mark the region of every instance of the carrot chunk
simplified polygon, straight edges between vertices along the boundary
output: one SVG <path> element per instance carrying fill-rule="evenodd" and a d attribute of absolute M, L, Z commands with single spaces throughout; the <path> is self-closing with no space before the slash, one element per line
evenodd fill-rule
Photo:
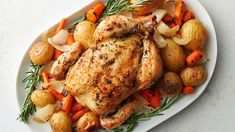
<path fill-rule="evenodd" d="M 200 59 L 204 56 L 204 53 L 200 50 L 194 50 L 191 54 L 186 57 L 186 61 L 189 66 L 195 66 Z"/>
<path fill-rule="evenodd" d="M 160 90 L 156 90 L 154 93 L 154 94 L 151 99 L 150 102 L 150 106 L 154 108 L 157 108 L 161 106 L 161 95 L 159 91 Z"/>
<path fill-rule="evenodd" d="M 55 33 L 57 33 L 62 29 L 63 29 L 67 20 L 64 18 L 62 19 L 61 20 L 58 25 L 56 29 Z"/>
<path fill-rule="evenodd" d="M 75 102 L 72 107 L 71 112 L 74 113 L 84 108 L 82 105 L 76 102 Z"/>
<path fill-rule="evenodd" d="M 194 88 L 192 87 L 185 87 L 182 89 L 182 93 L 185 94 L 192 94 L 194 92 Z"/>
<path fill-rule="evenodd" d="M 68 93 L 68 95 L 67 96 L 63 98 L 62 103 L 63 104 L 61 109 L 68 115 L 70 112 L 72 107 L 73 101 L 73 96 L 72 95 Z"/>
<path fill-rule="evenodd" d="M 74 43 L 75 41 L 73 35 L 74 34 L 69 34 L 67 41 L 67 45 L 70 45 Z"/>
<path fill-rule="evenodd" d="M 102 14 L 105 8 L 104 4 L 103 3 L 99 3 L 97 4 L 87 12 L 86 16 L 87 20 L 92 21 L 90 22 L 94 22 L 98 21 Z"/>
<path fill-rule="evenodd" d="M 43 81 L 45 86 L 47 87 L 48 86 L 50 82 L 48 73 L 47 72 L 43 72 L 42 75 Z"/>
<path fill-rule="evenodd" d="M 64 97 L 62 93 L 57 92 L 52 85 L 50 85 L 47 90 L 54 96 L 59 100 L 62 101 Z"/>
<path fill-rule="evenodd" d="M 84 114 L 90 110 L 87 108 L 85 108 L 81 110 L 72 115 L 72 118 L 71 118 L 73 122 L 74 122 L 80 119 L 80 117 Z"/>

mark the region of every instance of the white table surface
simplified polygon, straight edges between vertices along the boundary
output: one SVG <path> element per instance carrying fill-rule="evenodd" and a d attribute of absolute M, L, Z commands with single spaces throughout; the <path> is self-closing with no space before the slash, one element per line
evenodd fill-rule
<path fill-rule="evenodd" d="M 30 43 L 37 35 L 45 30 L 63 17 L 67 16 L 84 6 L 91 0 L 0 0 L 0 90 L 0 131 L 5 132 L 23 131 L 28 132 L 31 130 L 25 125 L 16 121 L 19 111 L 16 98 L 15 87 L 16 74 L 21 59 L 26 49 Z M 152 132 L 156 131 L 161 132 L 207 132 L 211 131 L 216 132 L 234 132 L 235 130 L 235 79 L 235 67 L 234 69 L 235 61 L 235 0 L 200 0 L 201 2 L 208 11 L 212 18 L 217 32 L 218 42 L 218 57 L 216 69 L 213 77 L 208 87 L 201 97 L 183 111 L 151 130 Z"/>

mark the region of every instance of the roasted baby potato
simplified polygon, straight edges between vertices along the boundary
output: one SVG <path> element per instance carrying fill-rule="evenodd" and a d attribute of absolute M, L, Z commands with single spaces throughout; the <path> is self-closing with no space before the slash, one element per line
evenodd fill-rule
<path fill-rule="evenodd" d="M 182 27 L 180 32 L 183 39 L 184 38 L 190 38 L 191 40 L 188 44 L 184 45 L 185 48 L 192 51 L 197 49 L 201 49 L 205 46 L 207 38 L 207 33 L 205 28 L 202 23 L 198 20 L 196 19 L 192 19 L 194 20 L 190 20 L 185 23 Z"/>
<path fill-rule="evenodd" d="M 34 44 L 30 50 L 29 53 L 30 58 L 33 63 L 36 64 L 42 65 L 45 64 L 51 60 L 53 56 L 54 48 L 50 45 L 48 43 L 42 42 L 38 42 Z"/>
<path fill-rule="evenodd" d="M 90 111 L 90 112 L 85 113 L 78 121 L 77 124 L 77 132 L 89 132 L 95 130 L 95 128 L 97 128 L 100 124 L 99 118 L 95 113 Z"/>
<path fill-rule="evenodd" d="M 163 48 L 160 49 L 161 56 L 163 61 L 164 67 L 166 67 L 168 70 L 177 72 L 178 71 L 182 70 L 185 64 L 185 55 L 183 51 L 183 50 L 180 45 L 176 44 L 172 39 L 166 39 L 167 46 Z"/>
<path fill-rule="evenodd" d="M 50 121 L 50 125 L 51 127 L 53 132 L 72 132 L 72 122 L 70 118 L 62 111 L 58 111 L 60 112 L 54 113 L 51 117 Z"/>
<path fill-rule="evenodd" d="M 93 34 L 96 28 L 95 24 L 93 22 L 87 21 L 83 21 L 79 23 L 78 23 L 75 29 L 74 33 L 74 37 L 75 41 L 83 43 L 82 44 L 84 49 L 88 49 L 88 48 L 96 46 L 95 45 L 95 44 L 93 40 Z"/>
<path fill-rule="evenodd" d="M 163 79 L 161 83 L 160 89 L 160 93 L 164 96 L 173 96 L 181 91 L 183 85 L 181 80 L 179 76 L 179 75 L 174 72 L 168 72 L 164 74 Z"/>
<path fill-rule="evenodd" d="M 202 67 L 204 66 L 196 66 L 194 67 L 187 67 L 181 71 L 180 76 L 185 86 L 197 86 L 201 84 L 205 81 L 206 77 L 206 72 L 204 68 Z"/>
<path fill-rule="evenodd" d="M 43 107 L 49 104 L 53 104 L 54 103 L 54 99 L 53 95 L 52 95 L 49 93 L 43 90 L 39 89 L 35 90 L 34 90 L 31 95 L 31 99 L 33 103 L 34 104 L 39 107 Z"/>

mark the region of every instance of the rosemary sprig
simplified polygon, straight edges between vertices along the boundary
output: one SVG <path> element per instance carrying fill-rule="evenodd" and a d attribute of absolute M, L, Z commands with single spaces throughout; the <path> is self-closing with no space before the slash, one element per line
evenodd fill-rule
<path fill-rule="evenodd" d="M 178 94 L 173 97 L 171 98 L 166 98 L 163 103 L 161 107 L 155 110 L 149 111 L 145 113 L 137 114 L 135 113 L 130 116 L 130 118 L 119 127 L 115 129 L 114 128 L 114 132 L 117 130 L 122 129 L 124 128 L 122 127 L 125 127 L 127 132 L 132 132 L 135 127 L 136 125 L 137 127 L 138 121 L 143 120 L 147 120 L 152 117 L 157 116 L 163 115 L 162 111 L 169 109 L 171 105 L 177 101 L 182 95 L 183 94 Z"/>
<path fill-rule="evenodd" d="M 30 98 L 31 94 L 35 88 L 35 86 L 41 79 L 39 75 L 38 77 L 38 72 L 40 68 L 40 65 L 36 65 L 32 64 L 30 66 L 30 70 L 26 72 L 26 78 L 21 82 L 26 84 L 25 88 L 26 92 L 26 96 L 23 103 L 21 110 L 21 111 L 18 118 L 16 119 L 19 120 L 25 123 L 28 123 L 28 120 L 29 116 L 33 114 L 36 110 L 35 106 L 32 102 Z"/>

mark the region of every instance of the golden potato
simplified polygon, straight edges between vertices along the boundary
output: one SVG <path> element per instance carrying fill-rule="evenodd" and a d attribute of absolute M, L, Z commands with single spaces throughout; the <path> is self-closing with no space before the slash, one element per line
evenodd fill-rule
<path fill-rule="evenodd" d="M 188 44 L 184 45 L 185 48 L 192 51 L 197 49 L 201 49 L 205 46 L 207 38 L 207 32 L 205 28 L 202 23 L 198 20 L 197 19 L 193 19 L 188 21 L 182 26 L 180 33 L 182 38 L 190 38 L 191 41 Z"/>
<path fill-rule="evenodd" d="M 194 67 L 187 67 L 181 71 L 180 76 L 185 86 L 197 86 L 201 84 L 205 81 L 206 77 L 206 72 L 203 66 L 196 66 Z"/>
<path fill-rule="evenodd" d="M 168 72 L 164 74 L 162 83 L 160 87 L 160 93 L 164 96 L 173 96 L 181 91 L 181 90 L 183 86 L 182 82 L 178 74 L 177 74 L 173 72 Z"/>
<path fill-rule="evenodd" d="M 167 46 L 163 48 L 160 49 L 161 56 L 163 61 L 164 67 L 166 67 L 168 70 L 177 72 L 178 71 L 182 70 L 185 64 L 185 55 L 183 51 L 183 50 L 180 45 L 176 44 L 172 39 L 166 39 Z"/>
<path fill-rule="evenodd" d="M 87 21 L 83 21 L 79 23 L 78 23 L 75 29 L 74 33 L 74 37 L 75 41 L 83 43 L 82 44 L 84 49 L 87 49 L 91 47 L 94 47 L 95 45 L 93 38 L 93 34 L 96 28 L 95 24 L 93 22 Z"/>
<path fill-rule="evenodd" d="M 36 64 L 42 65 L 45 64 L 51 60 L 53 56 L 54 48 L 50 45 L 48 43 L 42 42 L 38 42 L 34 44 L 30 50 L 29 53 L 30 58 L 33 63 Z"/>
<path fill-rule="evenodd" d="M 77 131 L 80 132 L 88 132 L 94 130 L 99 126 L 100 122 L 99 123 L 99 118 L 95 113 L 90 111 L 90 112 L 85 113 L 78 121 L 77 124 Z"/>
<path fill-rule="evenodd" d="M 50 121 L 50 125 L 51 127 L 53 132 L 72 132 L 72 122 L 70 118 L 62 111 L 58 111 L 60 112 L 54 113 L 51 117 Z"/>
<path fill-rule="evenodd" d="M 39 107 L 43 107 L 49 104 L 53 104 L 54 103 L 54 99 L 53 95 L 52 95 L 49 93 L 43 90 L 39 89 L 35 90 L 34 90 L 31 95 L 31 99 L 33 103 L 34 104 Z"/>

